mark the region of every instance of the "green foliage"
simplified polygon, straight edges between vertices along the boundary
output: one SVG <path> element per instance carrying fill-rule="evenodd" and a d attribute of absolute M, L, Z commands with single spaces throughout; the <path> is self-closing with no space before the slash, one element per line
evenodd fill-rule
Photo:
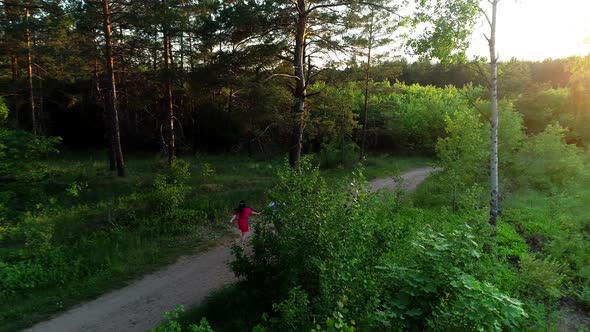
<path fill-rule="evenodd" d="M 462 219 L 451 214 L 410 209 L 402 205 L 404 201 L 394 196 L 384 201 L 376 199 L 364 190 L 362 174 L 357 174 L 348 186 L 335 193 L 327 190 L 316 169 L 305 160 L 298 168 L 283 167 L 278 174 L 279 180 L 272 199 L 282 204 L 274 224 L 263 223 L 257 228 L 252 242 L 255 255 L 247 256 L 239 248 L 235 248 L 236 260 L 232 266 L 237 275 L 243 277 L 244 289 L 265 295 L 257 300 L 273 304 L 273 310 L 264 326 L 272 330 L 290 331 L 312 329 L 326 331 L 430 329 L 430 330 L 477 329 L 488 330 L 517 329 L 525 313 L 520 303 L 501 292 L 482 277 L 481 245 L 473 230 L 466 226 L 459 228 L 451 225 Z M 437 225 L 437 232 L 425 224 Z"/>
<path fill-rule="evenodd" d="M 415 37 L 408 41 L 408 45 L 415 54 L 424 58 L 439 59 L 444 63 L 465 61 L 466 57 L 465 52 L 469 45 L 468 40 L 478 14 L 478 2 L 470 0 L 458 0 L 446 1 L 437 0 L 433 1 L 416 1 L 418 12 L 415 19 L 414 26 L 419 28 L 420 33 Z"/>
<path fill-rule="evenodd" d="M 183 306 L 178 306 L 173 310 L 164 314 L 165 322 L 161 324 L 157 327 L 149 331 L 154 332 L 180 332 L 184 331 L 191 332 L 213 332 L 213 330 L 206 319 L 204 318 L 197 324 L 192 324 L 187 328 L 183 329 L 182 324 L 178 321 L 181 315 L 185 310 Z"/>
<path fill-rule="evenodd" d="M 164 172 L 157 175 L 154 181 L 154 191 L 151 204 L 159 214 L 163 215 L 172 213 L 176 209 L 183 204 L 186 197 L 190 189 L 186 184 L 191 175 L 189 171 L 190 165 L 188 162 L 180 159 L 176 159 L 170 168 L 165 168 Z"/>
<path fill-rule="evenodd" d="M 215 170 L 211 165 L 210 163 L 203 163 L 201 170 L 201 175 L 206 178 L 206 177 L 210 177 L 214 175 L 215 175 Z"/>
<path fill-rule="evenodd" d="M 498 255 L 504 260 L 513 261 L 518 261 L 526 255 L 528 251 L 528 247 L 526 243 L 522 237 L 518 234 L 512 226 L 503 220 L 499 222 L 497 228 L 497 233 Z"/>
<path fill-rule="evenodd" d="M 534 134 L 542 132 L 548 124 L 556 122 L 564 123 L 568 123 L 571 117 L 568 113 L 569 93 L 567 89 L 562 88 L 560 89 L 533 89 L 529 91 L 516 100 L 515 107 L 524 117 L 527 133 Z"/>
<path fill-rule="evenodd" d="M 311 321 L 311 317 L 308 297 L 307 293 L 298 288 L 294 288 L 289 291 L 288 297 L 282 302 L 274 304 L 273 308 L 277 315 L 277 317 L 273 322 L 273 329 L 278 330 L 287 330 L 292 331 L 301 330 Z"/>
<path fill-rule="evenodd" d="M 542 298 L 546 297 L 555 299 L 560 297 L 562 293 L 561 289 L 565 278 L 563 274 L 564 264 L 557 261 L 549 257 L 542 258 L 538 258 L 532 255 L 524 255 L 520 263 L 519 275 L 520 281 L 526 290 L 524 292 L 526 296 Z"/>
<path fill-rule="evenodd" d="M 325 143 L 321 145 L 321 149 L 319 153 L 319 157 L 320 165 L 324 168 L 333 168 L 339 166 L 350 166 L 359 160 L 359 147 L 354 143 L 347 143 L 343 146 L 340 144 L 329 143 Z"/>
<path fill-rule="evenodd" d="M 479 247 L 469 228 L 452 231 L 447 235 L 430 231 L 420 233 L 418 239 L 412 243 L 413 250 L 407 252 L 410 257 L 405 257 L 401 264 L 396 256 L 385 260 L 381 268 L 383 274 L 382 285 L 390 295 L 374 317 L 374 323 L 385 328 L 404 330 L 415 328 L 434 330 L 467 330 L 500 331 L 508 329 L 517 330 L 520 322 L 526 315 L 520 302 L 503 294 L 490 284 L 479 280 L 470 274 L 477 271 L 478 266 L 477 261 L 481 255 Z"/>
<path fill-rule="evenodd" d="M 323 82 L 318 82 L 309 87 L 310 93 L 321 92 L 318 96 L 310 98 L 309 102 L 311 111 L 309 124 L 306 127 L 306 134 L 310 139 L 321 142 L 339 143 L 342 144 L 349 139 L 355 129 L 360 128 L 357 120 L 358 114 L 354 112 L 355 105 L 354 101 L 360 98 L 360 91 L 357 86 L 353 83 L 344 84 L 335 86 L 329 85 Z"/>
<path fill-rule="evenodd" d="M 547 190 L 555 186 L 562 186 L 571 180 L 580 176 L 584 168 L 580 153 L 576 146 L 565 143 L 565 130 L 557 124 L 555 125 L 549 125 L 543 132 L 532 137 L 525 143 L 521 152 L 518 166 L 521 172 L 521 178 L 526 182 L 537 188 Z"/>
<path fill-rule="evenodd" d="M 388 96 L 389 110 L 392 114 L 392 118 L 387 125 L 396 143 L 411 151 L 430 153 L 434 152 L 437 138 L 445 136 L 445 118 L 458 111 L 465 111 L 468 107 L 467 101 L 456 88 L 451 86 L 441 89 L 431 86 L 424 87 L 417 85 L 408 86 L 398 83 L 393 86 L 397 93 Z"/>
<path fill-rule="evenodd" d="M 0 126 L 3 125 L 8 116 L 8 111 L 9 113 L 8 107 L 2 97 L 0 97 Z"/>
<path fill-rule="evenodd" d="M 473 181 L 477 176 L 480 171 L 482 162 L 488 152 L 483 148 L 485 141 L 483 138 L 485 127 L 479 120 L 479 116 L 469 109 L 464 111 L 455 113 L 452 117 L 447 115 L 445 119 L 446 129 L 446 137 L 439 140 L 437 144 L 437 153 L 443 165 L 447 168 L 457 173 L 463 173 L 467 178 L 463 181 Z"/>
<path fill-rule="evenodd" d="M 0 127 L 0 195 L 3 199 L 3 203 L 12 210 L 11 219 L 16 211 L 23 212 L 48 199 L 45 194 L 51 187 L 52 181 L 50 172 L 41 160 L 57 153 L 56 147 L 62 139 L 58 138 L 51 138 L 35 136 L 27 132 L 10 130 Z"/>

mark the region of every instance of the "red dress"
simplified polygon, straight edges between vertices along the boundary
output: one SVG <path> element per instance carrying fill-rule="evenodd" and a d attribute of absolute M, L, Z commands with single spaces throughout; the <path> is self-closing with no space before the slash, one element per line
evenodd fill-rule
<path fill-rule="evenodd" d="M 249 208 L 245 208 L 242 214 L 238 212 L 235 213 L 236 216 L 238 216 L 238 228 L 243 232 L 247 232 L 249 231 L 249 227 L 248 220 L 249 216 L 252 215 L 252 210 Z"/>

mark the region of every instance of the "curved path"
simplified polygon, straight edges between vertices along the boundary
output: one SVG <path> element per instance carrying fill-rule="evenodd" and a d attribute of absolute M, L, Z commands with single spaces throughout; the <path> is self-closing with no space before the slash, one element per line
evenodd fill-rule
<path fill-rule="evenodd" d="M 416 190 L 421 183 L 432 173 L 437 172 L 441 170 L 440 168 L 424 167 L 405 172 L 401 176 L 401 185 L 404 190 L 412 192 Z M 372 191 L 391 190 L 397 188 L 398 184 L 393 178 L 379 178 L 369 182 L 369 186 Z"/>
<path fill-rule="evenodd" d="M 201 253 L 182 257 L 175 263 L 156 272 L 145 276 L 126 287 L 104 295 L 94 300 L 78 306 L 50 320 L 38 324 L 27 331 L 43 332 L 122 331 L 146 331 L 154 327 L 162 320 L 164 312 L 172 310 L 175 306 L 180 305 L 190 306 L 201 302 L 211 291 L 232 283 L 236 280 L 227 263 L 232 257 L 229 243 L 225 243 Z"/>
<path fill-rule="evenodd" d="M 164 312 L 172 310 L 176 305 L 192 306 L 201 302 L 212 291 L 237 281 L 226 263 L 233 257 L 228 242 L 198 254 L 181 257 L 177 262 L 154 273 L 147 275 L 126 287 L 104 295 L 92 301 L 80 305 L 50 320 L 38 324 L 27 331 L 42 332 L 80 332 L 119 331 L 123 332 L 146 331 L 156 326 L 162 319 Z M 402 186 L 405 190 L 414 191 L 428 175 L 437 170 L 432 168 L 420 168 L 402 174 Z M 395 189 L 399 185 L 390 178 L 372 180 L 369 184 L 372 191 Z"/>

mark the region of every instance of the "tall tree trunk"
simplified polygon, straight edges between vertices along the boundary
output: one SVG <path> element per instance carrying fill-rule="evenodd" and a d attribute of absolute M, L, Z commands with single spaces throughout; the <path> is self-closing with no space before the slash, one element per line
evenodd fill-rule
<path fill-rule="evenodd" d="M 192 35 L 189 29 L 188 36 L 188 45 L 189 51 L 188 49 L 189 55 L 189 63 L 191 74 L 194 70 L 194 66 L 192 48 Z"/>
<path fill-rule="evenodd" d="M 11 68 L 12 76 L 11 78 L 13 82 L 17 82 L 16 81 L 18 78 L 18 57 L 15 55 L 11 55 Z"/>
<path fill-rule="evenodd" d="M 293 119 L 293 127 L 291 139 L 291 144 L 289 154 L 289 162 L 292 167 L 296 166 L 300 159 L 301 155 L 303 134 L 305 101 L 306 93 L 306 80 L 304 66 L 306 28 L 308 16 L 306 9 L 306 0 L 297 0 L 298 8 L 298 16 L 295 37 L 294 68 L 294 75 L 296 78 L 296 84 L 294 92 Z"/>
<path fill-rule="evenodd" d="M 174 122 L 173 97 L 172 92 L 172 84 L 171 61 L 171 46 L 170 33 L 166 23 L 164 23 L 163 31 L 164 33 L 164 62 L 165 68 L 166 108 L 168 116 L 169 127 L 168 150 L 168 163 L 171 167 L 175 158 L 175 145 Z M 164 11 L 167 12 L 167 5 L 166 0 L 163 0 Z"/>
<path fill-rule="evenodd" d="M 184 32 L 182 31 L 180 31 L 180 63 L 179 68 L 182 73 L 184 73 Z"/>
<path fill-rule="evenodd" d="M 44 104 L 43 91 L 43 81 L 41 78 L 41 72 L 39 67 L 37 67 L 36 74 L 38 78 L 38 89 L 37 116 L 37 132 L 41 135 L 47 134 L 45 132 L 44 112 L 43 108 Z"/>
<path fill-rule="evenodd" d="M 491 173 L 491 189 L 490 212 L 490 224 L 495 227 L 497 223 L 497 218 L 500 209 L 499 202 L 498 158 L 498 101 L 497 84 L 498 80 L 497 75 L 497 65 L 498 57 L 496 53 L 496 28 L 497 6 L 498 0 L 492 0 L 492 16 L 490 24 L 491 30 L 490 36 L 488 40 L 489 44 L 491 73 L 491 118 Z"/>
<path fill-rule="evenodd" d="M 30 17 L 30 10 L 27 6 L 25 9 L 25 40 L 27 51 L 27 71 L 28 87 L 29 103 L 32 125 L 32 131 L 35 136 L 37 133 L 37 124 L 35 110 L 35 103 L 33 85 L 32 60 L 31 42 Z"/>
<path fill-rule="evenodd" d="M 18 59 L 17 55 L 13 55 L 11 56 L 12 86 L 12 90 L 14 94 L 14 96 L 10 99 L 12 99 L 12 103 L 15 115 L 15 128 L 19 128 L 20 115 L 19 108 L 18 106 L 17 108 L 18 103 L 16 93 L 17 95 L 17 81 L 19 77 Z"/>
<path fill-rule="evenodd" d="M 366 149 L 366 141 L 368 122 L 368 111 L 369 89 L 370 72 L 371 64 L 371 54 L 373 43 L 373 35 L 374 17 L 374 13 L 372 8 L 371 11 L 371 21 L 369 29 L 368 49 L 367 56 L 367 61 L 365 73 L 365 87 L 364 106 L 363 127 L 361 144 L 360 155 L 361 160 L 365 159 Z"/>
<path fill-rule="evenodd" d="M 109 116 L 110 127 L 111 147 L 114 155 L 118 176 L 122 177 L 126 176 L 126 170 L 124 162 L 120 139 L 119 121 L 117 107 L 117 98 L 113 56 L 112 51 L 112 37 L 110 17 L 110 8 L 108 0 L 103 0 L 103 16 L 104 30 L 106 49 L 106 62 L 109 90 L 108 98 L 106 98 L 107 112 Z"/>
<path fill-rule="evenodd" d="M 154 36 L 152 54 L 152 68 L 154 71 L 157 70 L 158 60 L 158 31 L 157 27 L 154 27 Z"/>
<path fill-rule="evenodd" d="M 93 93 L 97 101 L 100 99 L 100 87 L 99 68 L 99 62 L 98 58 L 95 58 L 93 76 L 94 76 Z"/>

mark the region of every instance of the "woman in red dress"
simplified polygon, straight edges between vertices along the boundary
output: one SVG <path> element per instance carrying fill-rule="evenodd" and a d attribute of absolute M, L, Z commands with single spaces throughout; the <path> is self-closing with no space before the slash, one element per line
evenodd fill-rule
<path fill-rule="evenodd" d="M 241 243 L 245 242 L 246 234 L 249 230 L 249 226 L 248 219 L 250 215 L 259 215 L 262 213 L 254 212 L 250 208 L 246 207 L 246 204 L 244 200 L 240 201 L 238 206 L 235 210 L 235 214 L 231 217 L 230 223 L 233 223 L 237 216 L 238 222 L 238 227 L 241 232 Z"/>

